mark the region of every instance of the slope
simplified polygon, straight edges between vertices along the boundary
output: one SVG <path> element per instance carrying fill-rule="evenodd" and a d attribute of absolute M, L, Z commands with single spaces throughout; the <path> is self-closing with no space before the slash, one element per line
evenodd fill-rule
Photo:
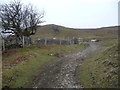
<path fill-rule="evenodd" d="M 64 39 L 76 37 L 80 37 L 86 39 L 91 39 L 95 38 L 100 39 L 106 39 L 117 38 L 118 27 L 117 26 L 111 27 L 106 27 L 95 29 L 77 29 L 69 28 L 57 25 L 51 24 L 50 25 L 38 26 L 37 31 L 37 33 L 35 35 L 31 36 L 33 41 L 37 39 L 38 38 L 42 37 L 51 38 L 55 37 L 58 38 L 64 38 Z M 58 31 L 55 31 L 56 30 Z"/>

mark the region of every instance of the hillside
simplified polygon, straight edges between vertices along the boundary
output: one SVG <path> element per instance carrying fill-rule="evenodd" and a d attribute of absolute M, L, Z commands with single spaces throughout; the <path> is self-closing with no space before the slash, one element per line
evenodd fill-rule
<path fill-rule="evenodd" d="M 87 88 L 99 88 L 97 87 L 102 88 L 117 88 L 119 86 L 118 83 L 118 67 L 119 69 L 118 62 L 118 44 L 117 42 L 113 42 L 113 44 L 107 46 L 110 46 L 106 48 L 104 48 L 101 50 L 95 52 L 85 59 L 85 60 L 82 66 L 80 67 L 79 67 L 78 71 L 78 75 L 80 80 L 82 84 L 83 85 Z"/>
<path fill-rule="evenodd" d="M 118 28 L 117 26 L 111 27 L 106 27 L 95 29 L 77 29 L 69 28 L 65 27 L 52 24 L 48 25 L 40 26 L 38 26 L 37 33 L 35 35 L 31 36 L 32 38 L 32 40 L 36 40 L 36 39 L 41 37 L 52 38 L 54 37 L 59 38 L 63 38 L 68 39 L 66 38 L 80 37 L 86 39 L 90 39 L 94 38 L 101 39 L 106 39 L 117 38 Z"/>

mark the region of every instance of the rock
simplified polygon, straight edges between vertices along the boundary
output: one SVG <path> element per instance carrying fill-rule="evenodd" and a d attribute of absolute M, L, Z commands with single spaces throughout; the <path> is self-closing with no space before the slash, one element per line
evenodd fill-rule
<path fill-rule="evenodd" d="M 70 74 L 66 74 L 67 78 L 69 75 Z"/>

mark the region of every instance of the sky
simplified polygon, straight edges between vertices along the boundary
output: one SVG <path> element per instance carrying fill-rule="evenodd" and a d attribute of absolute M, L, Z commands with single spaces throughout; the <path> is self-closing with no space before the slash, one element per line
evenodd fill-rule
<path fill-rule="evenodd" d="M 42 19 L 46 21 L 41 25 L 52 24 L 61 25 L 66 27 L 75 28 L 98 28 L 103 27 L 114 26 L 118 25 L 118 4 L 119 0 L 20 0 L 23 4 L 27 4 L 30 3 L 34 6 L 40 11 L 44 10 L 45 12 L 45 17 Z M 0 0 L 0 4 L 7 3 L 14 0 Z"/>

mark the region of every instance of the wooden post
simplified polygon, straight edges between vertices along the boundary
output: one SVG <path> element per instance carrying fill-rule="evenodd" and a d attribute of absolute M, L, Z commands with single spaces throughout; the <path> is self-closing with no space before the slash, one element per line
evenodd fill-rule
<path fill-rule="evenodd" d="M 70 37 L 70 46 L 72 44 L 71 39 Z"/>
<path fill-rule="evenodd" d="M 73 39 L 73 45 L 75 43 L 74 40 L 74 36 Z"/>
<path fill-rule="evenodd" d="M 68 38 L 68 45 L 70 45 L 69 36 Z"/>
<path fill-rule="evenodd" d="M 61 38 L 59 39 L 60 41 L 60 46 L 61 44 Z"/>
<path fill-rule="evenodd" d="M 2 39 L 2 43 L 3 51 L 5 50 L 5 43 L 4 39 Z"/>
<path fill-rule="evenodd" d="M 47 39 L 45 37 L 45 46 L 47 43 Z"/>
<path fill-rule="evenodd" d="M 23 48 L 25 44 L 24 43 L 25 39 L 24 41 L 24 35 L 23 38 Z"/>

